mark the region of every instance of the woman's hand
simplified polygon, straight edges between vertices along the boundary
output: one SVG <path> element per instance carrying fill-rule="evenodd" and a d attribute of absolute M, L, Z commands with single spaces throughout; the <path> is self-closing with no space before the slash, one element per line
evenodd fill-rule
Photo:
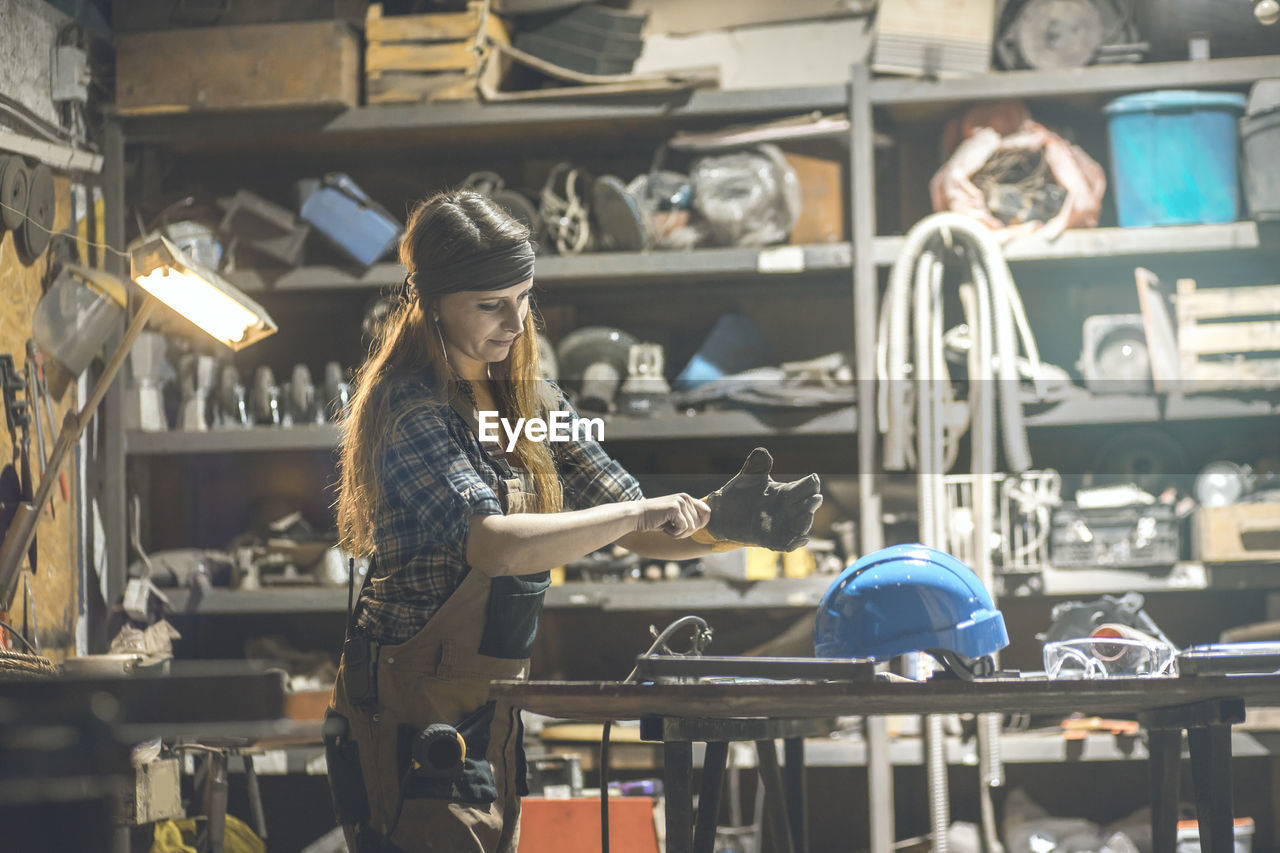
<path fill-rule="evenodd" d="M 659 530 L 677 539 L 685 538 L 706 525 L 710 517 L 710 507 L 704 502 L 684 493 L 678 493 L 639 501 L 640 511 L 636 524 L 636 532 L 643 532 Z"/>

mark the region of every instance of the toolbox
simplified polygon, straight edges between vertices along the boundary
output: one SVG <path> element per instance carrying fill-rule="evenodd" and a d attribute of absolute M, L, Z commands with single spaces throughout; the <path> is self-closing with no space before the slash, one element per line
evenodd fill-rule
<path fill-rule="evenodd" d="M 1135 505 L 1101 508 L 1082 508 L 1073 502 L 1065 502 L 1053 512 L 1050 539 L 1050 561 L 1055 568 L 1100 567 L 1123 567 L 1171 565 L 1180 559 L 1180 530 L 1173 507 L 1167 504 Z"/>
<path fill-rule="evenodd" d="M 396 243 L 403 227 L 386 210 L 375 202 L 347 174 L 331 173 L 319 182 L 303 182 L 300 216 L 343 253 L 367 267 L 383 257 Z"/>
<path fill-rule="evenodd" d="M 1280 561 L 1280 502 L 1235 503 L 1224 506 L 1202 506 L 1195 511 L 1192 531 L 1193 553 L 1201 562 L 1209 563 Z"/>

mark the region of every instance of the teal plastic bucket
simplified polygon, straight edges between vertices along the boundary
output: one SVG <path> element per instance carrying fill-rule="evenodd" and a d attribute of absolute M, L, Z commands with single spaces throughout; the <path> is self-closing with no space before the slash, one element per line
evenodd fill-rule
<path fill-rule="evenodd" d="M 1123 96 L 1104 106 L 1109 122 L 1112 180 L 1119 224 L 1126 227 L 1224 222 L 1236 221 L 1239 214 L 1239 188 L 1237 166 L 1237 121 L 1247 103 L 1243 94 L 1202 91 L 1163 90 Z"/>

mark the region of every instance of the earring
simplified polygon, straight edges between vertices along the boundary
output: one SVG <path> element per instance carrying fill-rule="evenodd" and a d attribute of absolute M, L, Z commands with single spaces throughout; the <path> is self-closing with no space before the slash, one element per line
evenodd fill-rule
<path fill-rule="evenodd" d="M 447 364 L 450 363 L 447 351 L 439 324 L 437 321 L 436 326 L 437 334 L 441 349 Z"/>

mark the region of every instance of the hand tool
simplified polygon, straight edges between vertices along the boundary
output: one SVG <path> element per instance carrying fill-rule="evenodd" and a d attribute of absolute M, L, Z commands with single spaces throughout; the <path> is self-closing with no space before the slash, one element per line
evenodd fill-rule
<path fill-rule="evenodd" d="M 38 393 L 42 399 L 49 426 L 50 446 L 56 441 L 59 430 L 58 422 L 55 416 L 44 368 L 43 356 L 36 347 L 33 339 L 29 339 L 27 343 L 29 353 L 34 351 L 34 359 L 39 386 Z M 64 502 L 70 502 L 70 493 L 65 470 L 59 468 L 58 473 L 60 488 Z M 40 414 L 37 410 L 35 417 L 39 419 Z"/>

